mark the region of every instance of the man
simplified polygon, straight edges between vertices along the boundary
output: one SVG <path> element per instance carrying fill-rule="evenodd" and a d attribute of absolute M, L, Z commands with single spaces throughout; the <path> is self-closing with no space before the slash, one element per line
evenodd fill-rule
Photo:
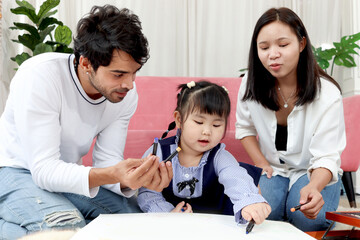
<path fill-rule="evenodd" d="M 123 159 L 123 153 L 129 121 L 136 109 L 138 98 L 134 83 L 136 73 L 148 59 L 148 43 L 141 30 L 141 24 L 137 16 L 126 9 L 120 10 L 110 5 L 102 7 L 93 7 L 89 15 L 79 21 L 74 46 L 74 54 L 47 53 L 36 56 L 23 63 L 12 80 L 8 101 L 0 121 L 0 239 L 16 239 L 30 232 L 51 228 L 70 228 L 81 227 L 102 213 L 123 213 L 140 211 L 137 205 L 128 200 L 140 186 L 144 186 L 159 192 L 170 183 L 172 176 L 171 164 L 160 163 L 157 157 L 149 156 L 144 159 Z M 95 136 L 96 142 L 93 153 L 93 167 L 81 166 L 81 157 L 87 153 Z"/>

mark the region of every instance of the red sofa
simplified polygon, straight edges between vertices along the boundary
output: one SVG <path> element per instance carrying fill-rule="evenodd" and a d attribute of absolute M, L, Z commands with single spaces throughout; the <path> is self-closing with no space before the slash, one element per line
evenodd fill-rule
<path fill-rule="evenodd" d="M 169 123 L 173 121 L 173 112 L 176 106 L 177 85 L 192 81 L 207 80 L 218 84 L 224 86 L 228 89 L 231 102 L 231 111 L 226 135 L 222 142 L 226 144 L 226 149 L 233 154 L 238 161 L 252 164 L 251 160 L 246 153 L 239 140 L 235 140 L 235 116 L 237 96 L 241 78 L 210 78 L 188 77 L 137 77 L 135 81 L 139 97 L 138 107 L 129 124 L 128 134 L 125 147 L 124 158 L 141 158 L 143 154 L 151 145 L 156 137 L 160 138 L 164 131 L 166 131 Z M 84 165 L 91 165 L 91 151 L 83 158 Z M 174 135 L 176 131 L 172 130 L 168 136 Z"/>
<path fill-rule="evenodd" d="M 210 78 L 188 77 L 137 77 L 135 82 L 139 96 L 139 101 L 137 109 L 130 122 L 124 155 L 124 158 L 141 158 L 143 154 L 151 145 L 155 137 L 160 138 L 162 134 L 167 128 L 169 123 L 173 121 L 173 112 L 176 106 L 176 102 L 177 86 L 180 84 L 205 79 L 226 87 L 228 89 L 231 102 L 231 111 L 226 135 L 222 142 L 226 144 L 226 149 L 233 154 L 235 158 L 239 161 L 251 164 L 253 163 L 242 146 L 239 140 L 235 140 L 235 117 L 237 96 L 239 87 L 241 82 L 241 78 Z M 355 194 L 352 181 L 351 172 L 355 172 L 359 168 L 360 162 L 360 143 L 357 139 L 360 135 L 360 128 L 357 123 L 360 117 L 360 94 L 352 97 L 344 98 L 344 110 L 347 139 L 347 146 L 342 155 L 342 161 L 341 168 L 345 171 L 342 179 L 348 198 L 351 207 L 356 207 Z M 83 157 L 83 163 L 89 167 L 92 161 L 92 146 L 88 154 Z M 174 129 L 168 136 L 175 134 Z"/>

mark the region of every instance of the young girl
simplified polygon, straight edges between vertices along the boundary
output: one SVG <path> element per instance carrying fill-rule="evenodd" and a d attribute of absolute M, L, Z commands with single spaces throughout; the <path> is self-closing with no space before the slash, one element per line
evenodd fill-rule
<path fill-rule="evenodd" d="M 327 211 L 336 211 L 339 202 L 340 190 L 339 176 L 343 172 L 340 168 L 340 156 L 345 146 L 345 128 L 341 93 L 338 84 L 317 65 L 311 49 L 311 43 L 306 30 L 301 20 L 294 12 L 287 8 L 273 9 L 265 12 L 258 21 L 255 27 L 250 48 L 248 73 L 242 80 L 239 92 L 236 115 L 236 138 L 240 139 L 244 147 L 256 165 L 264 170 L 264 174 L 260 179 L 259 185 L 263 195 L 273 210 L 269 216 L 270 220 L 288 221 L 303 231 L 316 231 L 325 230 L 331 223 L 324 218 Z M 304 204 L 299 211 L 291 212 L 291 208 L 300 204 Z"/>
<path fill-rule="evenodd" d="M 172 160 L 174 176 L 168 188 L 164 189 L 162 193 L 153 191 L 143 188 L 139 189 L 138 200 L 140 208 L 145 212 L 195 212 L 235 214 L 235 222 L 244 223 L 252 219 L 258 224 L 262 223 L 271 211 L 270 207 L 259 193 L 259 189 L 255 185 L 252 178 L 245 169 L 241 167 L 234 157 L 225 149 L 225 145 L 220 143 L 225 133 L 230 109 L 230 100 L 226 89 L 208 81 L 195 82 L 179 85 L 180 91 L 177 96 L 177 106 L 174 113 L 175 122 L 178 129 L 176 136 L 161 140 L 156 155 L 160 157 L 161 161 L 180 146 L 181 150 Z M 152 152 L 152 147 L 143 155 L 146 156 Z M 233 204 L 227 204 L 227 195 Z"/>

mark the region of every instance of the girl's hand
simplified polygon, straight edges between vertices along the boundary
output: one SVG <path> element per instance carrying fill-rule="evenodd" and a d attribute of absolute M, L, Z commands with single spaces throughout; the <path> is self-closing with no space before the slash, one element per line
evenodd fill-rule
<path fill-rule="evenodd" d="M 321 194 L 318 190 L 317 188 L 313 187 L 309 184 L 300 190 L 300 199 L 299 204 L 302 204 L 308 202 L 308 203 L 304 205 L 299 209 L 304 215 L 306 217 L 310 219 L 316 219 L 317 216 L 325 202 L 324 202 L 323 198 Z"/>
<path fill-rule="evenodd" d="M 256 203 L 247 206 L 242 209 L 241 214 L 244 219 L 248 221 L 249 221 L 252 219 L 254 220 L 256 224 L 260 224 L 267 218 L 271 211 L 271 208 L 269 204 L 265 203 Z"/>
<path fill-rule="evenodd" d="M 171 212 L 180 213 L 193 213 L 191 205 L 187 203 L 185 205 L 185 202 L 183 201 L 178 204 L 177 205 Z"/>

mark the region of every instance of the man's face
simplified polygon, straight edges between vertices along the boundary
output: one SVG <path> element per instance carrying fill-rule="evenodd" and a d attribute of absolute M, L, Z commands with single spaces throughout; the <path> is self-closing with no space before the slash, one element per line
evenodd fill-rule
<path fill-rule="evenodd" d="M 133 88 L 133 82 L 135 79 L 137 71 L 141 68 L 141 65 L 134 60 L 129 54 L 123 51 L 114 49 L 112 59 L 109 65 L 105 67 L 100 65 L 95 73 L 91 67 L 91 72 L 87 74 L 88 78 L 88 85 L 87 89 L 84 88 L 85 92 L 91 97 L 95 99 L 103 96 L 109 100 L 110 102 L 115 103 L 122 101 L 125 97 L 128 91 Z"/>

